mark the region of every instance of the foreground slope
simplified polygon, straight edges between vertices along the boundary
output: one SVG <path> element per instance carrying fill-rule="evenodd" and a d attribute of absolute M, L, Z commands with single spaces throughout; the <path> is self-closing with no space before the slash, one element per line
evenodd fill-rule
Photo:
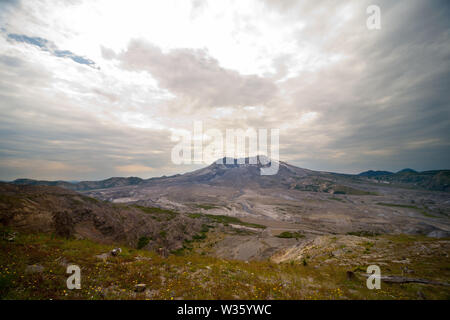
<path fill-rule="evenodd" d="M 339 237 L 323 239 L 324 246 L 318 247 L 314 251 L 306 252 L 302 259 L 278 263 L 267 261 L 253 261 L 247 262 L 214 258 L 204 254 L 208 239 L 193 250 L 165 258 L 153 252 L 122 247 L 122 253 L 117 256 L 106 255 L 114 246 L 100 245 L 87 240 L 66 239 L 43 234 L 26 234 L 18 233 L 13 243 L 0 238 L 0 299 L 223 299 L 439 299 L 450 299 L 448 256 L 450 240 L 399 236 L 384 236 L 369 238 L 352 236 L 344 239 Z M 368 265 L 374 263 L 380 265 L 384 279 L 379 290 L 369 290 L 366 286 L 365 273 Z M 66 267 L 72 264 L 79 265 L 82 274 L 80 290 L 68 290 L 66 286 Z M 144 284 L 140 290 L 136 290 L 136 284 Z M 2 228 L 0 235 L 10 233 Z M 353 246 L 342 247 L 344 242 Z M 330 243 L 338 243 L 336 249 Z M 400 280 L 395 282 L 389 279 Z"/>

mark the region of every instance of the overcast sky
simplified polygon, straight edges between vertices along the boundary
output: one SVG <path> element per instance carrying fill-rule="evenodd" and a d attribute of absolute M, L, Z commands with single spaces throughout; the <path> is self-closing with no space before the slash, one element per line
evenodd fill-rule
<path fill-rule="evenodd" d="M 290 0 L 240 1 L 165 0 L 161 1 L 74 0 L 70 1 L 3 1 L 0 6 L 0 180 L 20 178 L 82 180 L 124 176 L 150 177 L 191 171 L 195 166 L 177 166 L 170 161 L 171 151 L 176 142 L 170 137 L 174 134 L 193 130 L 193 121 L 203 120 L 205 127 L 221 129 L 280 128 L 280 159 L 304 168 L 351 173 L 372 169 L 396 171 L 406 167 L 422 170 L 450 168 L 450 2 L 429 0 L 379 1 Z M 381 8 L 381 30 L 368 30 L 366 9 L 372 3 Z"/>

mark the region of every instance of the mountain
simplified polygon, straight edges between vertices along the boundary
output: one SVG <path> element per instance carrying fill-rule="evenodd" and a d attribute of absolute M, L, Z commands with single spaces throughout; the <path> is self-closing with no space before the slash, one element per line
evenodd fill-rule
<path fill-rule="evenodd" d="M 373 179 L 379 182 L 384 182 L 401 186 L 419 188 L 434 191 L 439 191 L 450 192 L 450 170 L 435 170 L 419 172 L 407 168 L 394 173 L 382 171 L 367 171 L 359 174 L 358 176 L 370 179 Z"/>
<path fill-rule="evenodd" d="M 410 168 L 407 168 L 403 169 L 397 172 L 397 174 L 408 173 L 418 173 L 417 171 Z"/>
<path fill-rule="evenodd" d="M 144 180 L 140 178 L 136 177 L 113 177 L 108 179 L 99 181 L 86 181 L 78 182 L 56 181 L 35 180 L 29 179 L 16 179 L 11 183 L 18 185 L 25 185 L 48 186 L 55 186 L 71 190 L 78 191 L 84 191 L 96 189 L 100 189 L 118 187 L 128 186 L 133 185 L 137 185 L 143 182 Z"/>
<path fill-rule="evenodd" d="M 389 175 L 393 174 L 393 172 L 385 171 L 376 171 L 371 170 L 363 172 L 362 172 L 358 174 L 358 176 L 367 177 L 373 177 L 380 176 Z"/>
<path fill-rule="evenodd" d="M 137 177 L 115 177 L 99 181 L 68 182 L 64 181 L 48 181 L 25 179 L 17 179 L 11 183 L 19 185 L 33 185 L 56 186 L 71 190 L 83 192 L 105 189 L 128 187 L 168 186 L 192 184 L 203 184 L 213 186 L 240 188 L 280 188 L 295 189 L 305 191 L 317 191 L 347 193 L 344 189 L 353 188 L 351 185 L 359 178 L 366 179 L 409 187 L 419 188 L 436 191 L 450 191 L 450 170 L 441 170 L 418 172 L 412 169 L 404 169 L 396 173 L 385 171 L 377 171 L 369 170 L 356 175 L 342 174 L 309 170 L 294 166 L 282 161 L 274 161 L 273 165 L 278 167 L 278 172 L 274 175 L 262 175 L 262 170 L 269 168 L 273 161 L 263 155 L 251 158 L 243 158 L 239 159 L 223 158 L 204 168 L 189 173 L 158 177 L 145 180 Z M 350 191 L 350 193 L 358 193 L 358 191 Z"/>
<path fill-rule="evenodd" d="M 246 158 L 237 159 L 227 158 L 220 159 L 206 167 L 186 174 L 163 178 L 156 180 L 146 180 L 142 186 L 159 185 L 205 184 L 212 186 L 231 187 L 235 188 L 254 187 L 261 187 L 288 186 L 297 178 L 306 177 L 315 173 L 313 171 L 299 168 L 280 161 L 278 162 L 272 161 L 262 156 L 258 156 L 256 159 Z M 274 175 L 262 175 L 262 170 L 273 165 L 278 167 L 278 172 Z M 253 160 L 256 164 L 251 164 Z"/>

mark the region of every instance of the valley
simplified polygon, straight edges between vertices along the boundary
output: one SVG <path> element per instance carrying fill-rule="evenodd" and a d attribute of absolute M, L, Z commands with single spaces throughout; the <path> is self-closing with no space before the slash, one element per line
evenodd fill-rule
<path fill-rule="evenodd" d="M 100 287 L 99 292 L 83 291 L 75 296 L 66 292 L 68 298 L 185 299 L 233 299 L 392 298 L 448 298 L 450 226 L 450 197 L 448 192 L 428 190 L 412 185 L 408 186 L 376 182 L 355 176 L 313 171 L 299 168 L 280 162 L 280 172 L 274 176 L 261 176 L 258 169 L 261 165 L 238 164 L 232 165 L 217 164 L 183 175 L 143 180 L 136 184 L 115 186 L 76 191 L 42 183 L 0 183 L 0 219 L 3 237 L 0 261 L 3 270 L 14 270 L 14 275 L 25 274 L 25 279 L 34 278 L 22 270 L 37 264 L 47 271 L 39 272 L 38 278 L 47 283 L 54 277 L 47 270 L 61 269 L 60 261 L 77 261 L 91 276 L 92 287 Z M 403 277 L 402 283 L 387 283 L 387 291 L 376 294 L 365 288 L 364 271 L 371 264 L 379 265 L 386 276 Z M 23 287 L 22 279 L 14 278 L 3 291 L 6 297 L 23 297 L 31 292 Z M 234 291 L 224 283 L 229 274 L 239 285 L 259 287 Z M 125 250 L 117 258 L 107 254 L 115 245 Z M 144 294 L 136 293 L 133 286 L 141 282 L 147 285 Z M 179 282 L 193 282 L 194 291 L 185 292 Z M 130 279 L 125 282 L 116 274 L 110 274 L 111 269 L 119 270 Z M 165 286 L 172 282 L 169 293 L 161 292 L 162 278 Z M 59 252 L 48 256 L 44 254 L 50 247 Z M 205 281 L 210 289 L 202 290 Z"/>

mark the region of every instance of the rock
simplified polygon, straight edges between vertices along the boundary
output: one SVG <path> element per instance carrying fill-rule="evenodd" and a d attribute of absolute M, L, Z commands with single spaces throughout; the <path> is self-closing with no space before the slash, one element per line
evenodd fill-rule
<path fill-rule="evenodd" d="M 55 259 L 55 262 L 58 262 L 59 265 L 63 267 L 67 267 L 69 264 L 69 262 L 63 257 L 57 257 L 59 258 Z"/>
<path fill-rule="evenodd" d="M 135 292 L 144 292 L 146 288 L 146 284 L 137 284 L 135 287 Z"/>
<path fill-rule="evenodd" d="M 147 299 L 151 299 L 155 297 L 159 294 L 159 291 L 157 290 L 147 290 L 145 294 Z"/>
<path fill-rule="evenodd" d="M 354 272 L 351 271 L 347 271 L 346 274 L 347 280 L 351 280 L 355 278 L 355 276 Z"/>
<path fill-rule="evenodd" d="M 45 268 L 41 265 L 29 265 L 25 268 L 25 272 L 28 273 L 41 273 L 43 272 Z"/>
<path fill-rule="evenodd" d="M 136 256 L 135 259 L 137 261 L 151 261 L 152 259 L 153 258 L 149 257 Z"/>
<path fill-rule="evenodd" d="M 106 261 L 109 256 L 109 253 L 102 253 L 104 254 L 100 254 L 95 256 L 96 258 L 101 260 Z"/>
<path fill-rule="evenodd" d="M 417 290 L 417 295 L 418 299 L 426 300 L 426 297 L 423 292 L 419 290 L 418 292 Z"/>
<path fill-rule="evenodd" d="M 414 270 L 410 269 L 406 266 L 402 268 L 402 272 L 403 274 L 407 273 L 412 274 L 410 273 L 414 273 Z"/>
<path fill-rule="evenodd" d="M 450 236 L 450 232 L 442 230 L 435 230 L 427 234 L 428 237 L 437 238 L 445 238 Z"/>
<path fill-rule="evenodd" d="M 112 256 L 118 256 L 122 251 L 122 249 L 120 248 L 115 248 L 110 252 Z"/>

